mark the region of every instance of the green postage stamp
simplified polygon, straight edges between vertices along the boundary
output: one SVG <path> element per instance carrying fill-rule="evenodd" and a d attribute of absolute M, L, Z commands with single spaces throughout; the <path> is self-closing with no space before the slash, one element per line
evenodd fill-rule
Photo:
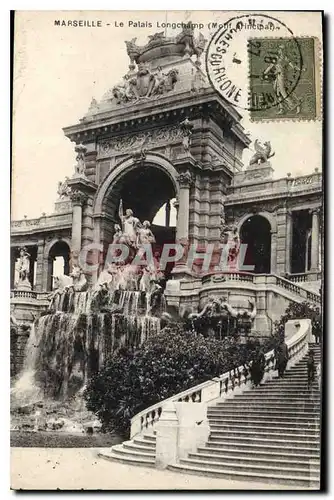
<path fill-rule="evenodd" d="M 318 59 L 317 54 L 317 38 L 302 38 L 252 38 L 248 40 L 249 74 L 249 96 L 251 116 L 252 120 L 294 119 L 303 120 L 314 120 L 320 116 L 320 83 L 316 76 L 320 74 L 317 70 Z"/>

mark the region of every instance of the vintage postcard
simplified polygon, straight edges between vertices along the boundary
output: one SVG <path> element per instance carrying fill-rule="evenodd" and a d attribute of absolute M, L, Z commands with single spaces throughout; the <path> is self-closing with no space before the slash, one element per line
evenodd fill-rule
<path fill-rule="evenodd" d="M 322 161 L 323 12 L 199 11 L 18 11 L 14 12 L 13 79 L 13 143 L 12 166 L 10 358 L 11 380 L 11 489 L 18 490 L 323 490 L 322 391 L 324 221 Z"/>

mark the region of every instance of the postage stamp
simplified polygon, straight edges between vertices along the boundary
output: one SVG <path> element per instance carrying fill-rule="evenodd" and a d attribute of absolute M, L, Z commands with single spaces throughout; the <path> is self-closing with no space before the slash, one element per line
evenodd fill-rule
<path fill-rule="evenodd" d="M 320 106 L 316 78 L 316 40 L 312 38 L 251 38 L 248 42 L 249 72 L 249 96 L 252 105 L 250 111 L 252 120 L 292 118 L 312 120 L 319 116 Z"/>

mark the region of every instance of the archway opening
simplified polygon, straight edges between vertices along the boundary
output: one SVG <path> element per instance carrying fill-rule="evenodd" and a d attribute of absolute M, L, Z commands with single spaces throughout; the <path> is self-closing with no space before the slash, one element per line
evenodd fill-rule
<path fill-rule="evenodd" d="M 245 265 L 254 266 L 254 268 L 252 272 L 260 274 L 266 274 L 270 273 L 271 265 L 271 227 L 269 221 L 264 217 L 259 215 L 255 215 L 248 218 L 243 224 L 240 231 L 240 235 L 241 243 L 246 244 L 247 246 L 244 262 Z"/>
<path fill-rule="evenodd" d="M 52 246 L 49 252 L 48 259 L 48 267 L 47 286 L 47 290 L 53 290 L 53 277 L 58 276 L 63 274 L 68 275 L 70 271 L 70 248 L 68 244 L 63 240 L 59 240 Z"/>
<path fill-rule="evenodd" d="M 120 201 L 122 200 L 123 211 L 130 208 L 133 212 L 133 215 L 142 222 L 149 221 L 155 240 L 153 247 L 154 255 L 160 256 L 164 244 L 175 242 L 176 230 L 176 210 L 173 204 L 176 197 L 176 190 L 173 181 L 167 173 L 156 165 L 143 164 L 121 175 L 110 187 L 103 201 L 102 208 L 103 215 L 101 225 L 101 238 L 104 244 L 105 250 L 107 250 L 109 244 L 113 241 L 114 229 L 114 224 L 120 224 L 119 211 Z M 168 263 L 166 270 L 166 278 L 168 280 L 174 263 Z"/>

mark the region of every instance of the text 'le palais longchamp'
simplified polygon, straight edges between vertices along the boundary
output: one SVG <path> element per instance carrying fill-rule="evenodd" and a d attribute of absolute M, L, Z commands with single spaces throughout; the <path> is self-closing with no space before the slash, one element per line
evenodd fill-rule
<path fill-rule="evenodd" d="M 153 27 L 165 29 L 165 28 L 178 29 L 182 28 L 203 29 L 205 24 L 201 23 L 172 22 L 163 22 L 157 21 L 154 23 L 147 21 L 137 21 L 133 20 L 121 21 L 117 21 L 105 22 L 101 20 L 82 20 L 72 19 L 68 20 L 62 19 L 54 20 L 54 25 L 64 27 L 78 27 L 99 28 L 103 27 L 108 26 L 119 28 L 125 27 L 140 28 L 153 28 Z"/>

